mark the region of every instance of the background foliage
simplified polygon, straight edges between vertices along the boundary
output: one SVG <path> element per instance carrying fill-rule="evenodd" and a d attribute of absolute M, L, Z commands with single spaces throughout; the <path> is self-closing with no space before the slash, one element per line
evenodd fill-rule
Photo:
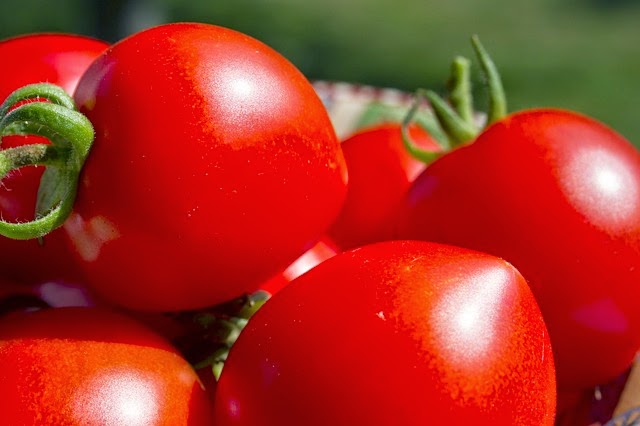
<path fill-rule="evenodd" d="M 114 41 L 143 28 L 162 22 L 195 21 L 214 23 L 243 31 L 267 43 L 287 57 L 311 79 L 339 80 L 412 90 L 420 86 L 442 90 L 454 55 L 473 56 L 468 37 L 477 32 L 501 70 L 512 110 L 533 106 L 557 106 L 575 109 L 602 120 L 640 146 L 640 78 L 640 2 L 628 0 L 539 0 L 534 2 L 522 0 L 457 0 L 443 1 L 421 0 L 114 0 L 21 0 L 0 3 L 0 38 L 36 31 L 59 31 L 79 33 Z M 480 89 L 478 70 L 474 64 L 477 108 L 483 109 L 484 94 Z M 11 58 L 1 58 L 0 66 L 10 66 Z"/>

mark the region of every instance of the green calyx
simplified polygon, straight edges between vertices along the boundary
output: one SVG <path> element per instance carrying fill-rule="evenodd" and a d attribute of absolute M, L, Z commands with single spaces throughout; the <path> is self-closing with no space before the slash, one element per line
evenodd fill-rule
<path fill-rule="evenodd" d="M 88 119 L 75 109 L 74 101 L 63 89 L 53 84 L 41 83 L 26 86 L 15 91 L 0 105 L 0 138 L 12 135 L 35 135 L 47 138 L 51 144 L 31 144 L 0 150 L 0 179 L 4 178 L 12 171 L 27 166 L 46 166 L 38 191 L 34 220 L 19 223 L 3 221 L 0 217 L 0 235 L 15 239 L 29 239 L 40 238 L 61 225 L 71 212 L 75 199 L 80 172 L 89 153 L 94 137 L 94 130 Z"/>
<path fill-rule="evenodd" d="M 507 113 L 506 97 L 500 76 L 494 63 L 480 42 L 478 36 L 471 36 L 471 43 L 481 68 L 489 94 L 489 104 L 484 127 L 479 126 L 474 112 L 469 70 L 471 61 L 462 57 L 456 57 L 452 64 L 448 87 L 449 94 L 448 101 L 433 91 L 424 89 L 418 89 L 415 94 L 413 104 L 402 123 L 403 140 L 408 151 L 416 158 L 428 164 L 443 153 L 433 153 L 424 151 L 413 142 L 409 136 L 408 127 L 413 121 L 422 103 L 427 100 L 433 110 L 439 124 L 449 141 L 449 146 L 443 146 L 444 152 L 448 151 L 475 139 L 480 132 L 490 124 L 503 118 Z"/>
<path fill-rule="evenodd" d="M 269 293 L 260 290 L 250 294 L 245 295 L 219 305 L 198 311 L 180 312 L 173 315 L 173 319 L 183 326 L 184 333 L 176 338 L 172 342 L 193 366 L 197 370 L 204 368 L 211 368 L 216 381 L 220 375 L 229 351 L 250 319 L 257 311 L 270 297 Z"/>

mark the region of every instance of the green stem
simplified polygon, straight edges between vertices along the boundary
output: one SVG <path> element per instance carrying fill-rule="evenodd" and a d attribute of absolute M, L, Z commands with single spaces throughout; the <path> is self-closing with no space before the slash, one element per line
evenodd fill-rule
<path fill-rule="evenodd" d="M 40 100 L 45 99 L 50 103 L 59 105 L 71 110 L 75 109 L 74 102 L 66 92 L 60 87 L 52 84 L 42 83 L 40 84 L 31 84 L 18 89 L 11 93 L 0 106 L 0 117 L 6 115 L 8 111 L 16 105 L 23 101 L 30 100 Z"/>
<path fill-rule="evenodd" d="M 499 73 L 495 64 L 480 42 L 477 35 L 471 36 L 471 42 L 485 77 L 489 91 L 489 109 L 487 115 L 487 125 L 492 123 L 504 117 L 507 113 L 507 105 L 505 93 Z"/>
<path fill-rule="evenodd" d="M 214 376 L 218 379 L 229 351 L 250 319 L 270 297 L 268 293 L 260 290 L 254 293 L 245 295 L 219 305 L 196 311 L 186 311 L 175 313 L 172 317 L 177 323 L 183 325 L 183 333 L 171 340 L 174 345 L 196 369 L 200 369 L 211 366 Z"/>
<path fill-rule="evenodd" d="M 450 143 L 449 150 L 453 149 L 476 138 L 481 129 L 476 125 L 474 113 L 469 70 L 470 66 L 469 61 L 462 57 L 456 57 L 453 62 L 448 86 L 450 103 L 446 102 L 442 97 L 430 90 L 420 89 L 416 91 L 415 101 L 402 123 L 402 133 L 405 146 L 411 155 L 427 163 L 433 160 L 438 154 L 422 151 L 411 139 L 408 132 L 408 126 L 412 121 L 421 101 L 426 98 L 430 103 L 439 125 L 444 132 Z M 479 39 L 475 34 L 471 40 L 483 72 L 489 92 L 489 110 L 485 127 L 507 115 L 506 97 L 498 71 L 493 61 L 480 43 Z"/>
<path fill-rule="evenodd" d="M 55 147 L 45 144 L 30 144 L 7 149 L 0 151 L 0 179 L 4 178 L 10 171 L 29 165 L 53 165 L 58 163 L 57 159 L 59 158 L 58 151 Z"/>
<path fill-rule="evenodd" d="M 423 149 L 414 142 L 409 131 L 409 127 L 413 121 L 419 109 L 420 105 L 424 99 L 424 95 L 423 91 L 419 89 L 414 96 L 414 101 L 408 111 L 405 115 L 401 123 L 401 131 L 403 143 L 407 151 L 415 158 L 427 164 L 432 162 L 441 155 L 441 153 Z"/>
<path fill-rule="evenodd" d="M 478 132 L 474 125 L 462 119 L 452 107 L 444 101 L 445 100 L 433 91 L 428 90 L 424 92 L 426 97 L 432 106 L 441 126 L 449 136 L 453 147 L 458 146 L 475 138 Z"/>
<path fill-rule="evenodd" d="M 452 64 L 450 80 L 448 86 L 450 94 L 449 98 L 452 106 L 458 114 L 460 118 L 471 126 L 475 126 L 473 107 L 473 102 L 470 78 L 470 61 L 466 58 L 459 56 L 454 59 Z"/>
<path fill-rule="evenodd" d="M 35 144 L 0 150 L 0 177 L 3 177 L 12 170 L 31 165 L 43 165 L 48 167 L 43 175 L 38 193 L 38 200 L 34 220 L 20 223 L 8 222 L 0 219 L 0 234 L 13 239 L 27 239 L 40 238 L 61 225 L 71 212 L 77 191 L 77 185 L 80 172 L 90 150 L 94 135 L 93 127 L 86 117 L 74 109 L 74 102 L 59 86 L 43 83 L 23 87 L 12 93 L 0 107 L 0 137 L 11 135 L 34 135 L 46 137 L 52 144 Z M 28 100 L 39 100 L 36 102 L 23 102 Z M 48 102 L 40 102 L 44 98 Z"/>

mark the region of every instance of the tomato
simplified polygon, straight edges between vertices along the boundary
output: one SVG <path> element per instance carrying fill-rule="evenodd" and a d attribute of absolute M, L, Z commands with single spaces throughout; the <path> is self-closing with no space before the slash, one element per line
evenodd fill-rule
<path fill-rule="evenodd" d="M 341 145 L 345 158 L 349 175 L 349 179 L 346 199 L 340 214 L 328 232 L 328 236 L 344 249 L 352 248 L 370 243 L 392 239 L 395 214 L 397 207 L 412 181 L 427 165 L 410 155 L 403 143 L 400 123 L 383 123 L 359 131 L 344 140 Z M 425 151 L 441 152 L 440 145 L 424 130 L 415 125 L 408 130 L 415 144 Z"/>
<path fill-rule="evenodd" d="M 407 195 L 398 225 L 397 237 L 421 239 L 462 246 L 500 256 L 514 265 L 527 279 L 540 306 L 550 333 L 556 360 L 559 386 L 564 389 L 588 388 L 611 380 L 628 368 L 640 346 L 640 312 L 633 296 L 638 292 L 640 281 L 640 154 L 628 141 L 608 127 L 590 118 L 573 112 L 556 109 L 532 109 L 511 114 L 489 126 L 474 142 L 451 152 L 432 163 L 416 180 Z"/>
<path fill-rule="evenodd" d="M 8 38 L 0 41 L 0 53 L 12 64 L 2 67 L 0 83 L 0 99 L 4 100 L 14 90 L 28 84 L 40 82 L 49 82 L 61 86 L 67 93 L 72 94 L 81 76 L 93 60 L 109 46 L 106 42 L 88 37 L 72 34 L 42 33 L 35 33 Z"/>
<path fill-rule="evenodd" d="M 230 351 L 217 387 L 214 408 L 216 425 L 287 426 L 292 425 L 413 425 L 436 424 L 553 425 L 555 409 L 555 374 L 548 334 L 536 301 L 522 276 L 510 264 L 493 256 L 456 247 L 416 241 L 392 241 L 369 245 L 339 254 L 317 266 L 277 293 L 254 314 Z"/>
<path fill-rule="evenodd" d="M 59 85 L 71 95 L 81 75 L 93 60 L 107 48 L 108 44 L 102 41 L 78 35 L 68 34 L 39 33 L 10 38 L 0 41 L 0 54 L 8 63 L 0 68 L 0 103 L 16 89 L 31 83 L 47 82 Z M 78 282 L 82 280 L 70 261 L 71 257 L 64 241 L 64 233 L 54 231 L 43 240 L 16 241 L 0 236 L 0 268 L 3 272 L 3 276 L 18 282 L 30 284 L 52 281 Z M 34 216 L 38 187 L 44 167 L 29 167 L 21 168 L 2 179 L 0 187 L 0 210 L 3 220 L 12 222 L 32 220 Z M 43 138 L 32 136 L 4 136 L 2 140 L 2 149 L 30 143 L 47 141 Z"/>
<path fill-rule="evenodd" d="M 317 243 L 292 263 L 285 270 L 268 280 L 260 286 L 260 289 L 267 292 L 271 295 L 274 294 L 296 278 L 319 264 L 337 254 L 339 250 L 335 243 L 325 236 Z"/>
<path fill-rule="evenodd" d="M 77 425 L 95 424 L 178 425 L 211 425 L 211 410 L 206 394 L 193 369 L 168 343 L 131 319 L 114 313 L 93 308 L 59 308 L 9 316 L 0 321 L 0 391 L 3 396 L 0 405 L 4 422 L 8 424 L 54 424 Z"/>
<path fill-rule="evenodd" d="M 84 73 L 75 93 L 76 102 L 95 127 L 96 139 L 82 174 L 75 209 L 64 226 L 87 276 L 87 281 L 104 299 L 130 308 L 159 311 L 193 309 L 229 300 L 251 291 L 292 262 L 317 241 L 337 215 L 346 193 L 346 169 L 340 146 L 325 109 L 310 83 L 294 66 L 273 49 L 242 33 L 209 24 L 178 23 L 163 25 L 139 32 L 115 44 Z"/>

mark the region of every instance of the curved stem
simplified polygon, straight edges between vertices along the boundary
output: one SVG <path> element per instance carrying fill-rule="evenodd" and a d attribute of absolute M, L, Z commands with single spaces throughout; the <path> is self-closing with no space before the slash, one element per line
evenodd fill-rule
<path fill-rule="evenodd" d="M 84 161 L 90 149 L 94 135 L 93 127 L 86 117 L 82 114 L 65 106 L 46 102 L 33 102 L 24 104 L 8 111 L 4 116 L 0 116 L 0 136 L 15 135 L 35 135 L 45 137 L 55 146 L 61 148 L 66 148 L 70 150 L 70 157 L 77 161 L 75 166 L 79 166 L 78 161 Z"/>
<path fill-rule="evenodd" d="M 472 45 L 479 61 L 484 75 L 487 81 L 489 92 L 489 108 L 487 116 L 487 125 L 504 117 L 507 113 L 507 105 L 505 93 L 499 73 L 493 61 L 480 42 L 478 36 L 474 35 L 471 39 Z"/>
<path fill-rule="evenodd" d="M 432 91 L 428 90 L 424 94 L 431 104 L 437 117 L 438 117 L 440 124 L 451 139 L 452 147 L 458 146 L 475 138 L 478 132 L 474 125 L 462 119 L 451 106 L 444 101 L 439 95 Z"/>
<path fill-rule="evenodd" d="M 29 165 L 53 165 L 57 163 L 58 155 L 57 149 L 51 145 L 41 144 L 31 144 L 10 148 L 0 151 L 0 179 L 4 178 L 10 171 Z"/>
<path fill-rule="evenodd" d="M 464 57 L 459 56 L 454 59 L 452 64 L 450 80 L 449 79 L 448 88 L 450 93 L 449 97 L 451 104 L 462 120 L 466 122 L 471 126 L 475 126 L 473 110 L 473 101 L 471 88 L 470 71 L 470 61 Z"/>
<path fill-rule="evenodd" d="M 253 293 L 245 295 L 224 303 L 203 310 L 178 312 L 173 318 L 180 324 L 184 324 L 184 333 L 173 339 L 172 342 L 196 369 L 212 367 L 214 376 L 218 379 L 229 351 L 250 319 L 271 296 L 266 292 L 259 290 Z"/>
<path fill-rule="evenodd" d="M 10 135 L 34 135 L 46 137 L 52 144 L 39 144 L 25 145 L 0 151 L 0 177 L 4 177 L 9 171 L 30 165 L 46 165 L 47 169 L 42 177 L 36 205 L 35 220 L 17 223 L 0 220 L 0 234 L 13 239 L 29 239 L 41 237 L 61 225 L 71 212 L 75 199 L 79 174 L 89 152 L 94 136 L 93 127 L 86 117 L 74 109 L 73 100 L 58 86 L 44 83 L 24 87 L 12 93 L 0 107 L 0 137 Z M 49 102 L 22 102 L 30 99 L 45 100 Z"/>
<path fill-rule="evenodd" d="M 409 132 L 409 126 L 413 121 L 419 109 L 421 103 L 425 98 L 423 89 L 418 89 L 414 97 L 414 101 L 401 123 L 401 131 L 403 143 L 407 151 L 415 158 L 427 164 L 432 162 L 441 155 L 441 153 L 423 149 L 414 142 Z"/>
<path fill-rule="evenodd" d="M 60 87 L 52 84 L 44 83 L 32 84 L 20 88 L 11 93 L 0 106 L 0 116 L 6 115 L 10 109 L 21 102 L 28 100 L 40 100 L 44 99 L 53 104 L 59 105 L 71 110 L 75 109 L 74 103 L 70 96 Z"/>

